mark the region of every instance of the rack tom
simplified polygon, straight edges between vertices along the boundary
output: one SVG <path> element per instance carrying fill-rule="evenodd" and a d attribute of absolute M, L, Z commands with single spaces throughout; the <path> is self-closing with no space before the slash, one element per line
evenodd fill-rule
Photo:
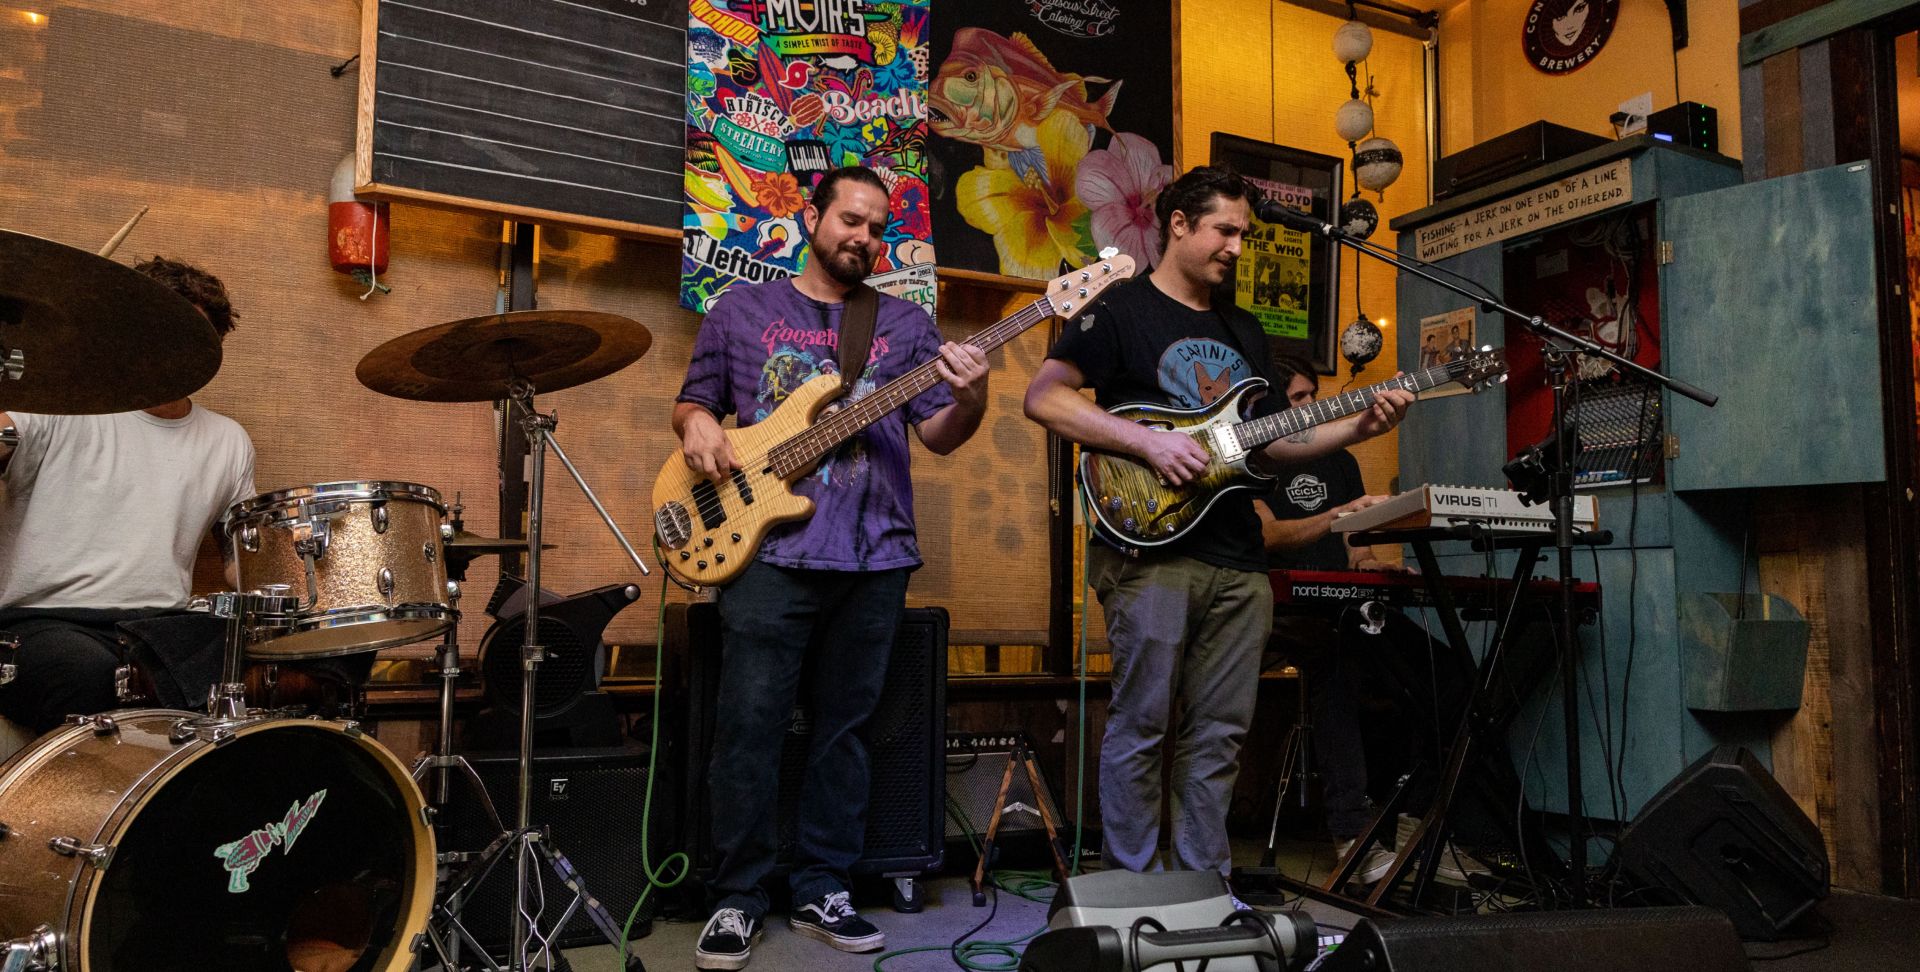
<path fill-rule="evenodd" d="M 238 569 L 239 590 L 257 590 L 280 584 L 299 602 L 292 616 L 250 633 L 248 654 L 269 659 L 331 657 L 410 643 L 438 635 L 454 622 L 443 546 L 448 530 L 441 522 L 446 510 L 437 491 L 419 484 L 388 481 L 354 481 L 303 486 L 262 495 L 235 505 L 227 516 L 228 544 Z"/>

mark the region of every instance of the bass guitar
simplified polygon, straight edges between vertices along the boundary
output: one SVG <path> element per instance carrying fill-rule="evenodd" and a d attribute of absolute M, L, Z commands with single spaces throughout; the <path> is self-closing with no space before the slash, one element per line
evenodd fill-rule
<path fill-rule="evenodd" d="M 762 422 L 725 432 L 739 467 L 717 483 L 690 469 L 679 449 L 668 458 L 653 486 L 654 524 L 664 567 L 681 582 L 696 586 L 725 585 L 747 567 L 768 531 L 779 524 L 812 516 L 814 501 L 791 491 L 791 484 L 809 473 L 847 440 L 941 381 L 933 359 L 889 383 L 822 416 L 823 409 L 846 390 L 840 375 L 824 372 L 805 382 Z M 968 338 L 964 343 L 988 353 L 1045 319 L 1075 317 L 1103 290 L 1134 273 L 1135 261 L 1109 247 L 1098 262 L 1049 281 L 1044 294 L 1010 316 Z"/>
<path fill-rule="evenodd" d="M 1242 421 L 1243 405 L 1268 386 L 1262 378 L 1247 378 L 1237 383 L 1211 404 L 1189 410 L 1143 403 L 1122 404 L 1107 410 L 1112 414 L 1160 430 L 1181 432 L 1192 437 L 1209 453 L 1209 467 L 1197 477 L 1177 486 L 1165 483 L 1154 469 L 1131 456 L 1083 449 L 1079 464 L 1079 487 L 1101 533 L 1121 547 L 1144 548 L 1169 545 L 1189 532 L 1221 497 L 1240 489 L 1265 489 L 1275 480 L 1252 469 L 1248 458 L 1264 445 L 1372 407 L 1379 392 L 1396 388 L 1416 393 L 1455 381 L 1477 391 L 1504 378 L 1507 368 L 1502 351 L 1484 347 L 1444 364 L 1259 418 Z"/>

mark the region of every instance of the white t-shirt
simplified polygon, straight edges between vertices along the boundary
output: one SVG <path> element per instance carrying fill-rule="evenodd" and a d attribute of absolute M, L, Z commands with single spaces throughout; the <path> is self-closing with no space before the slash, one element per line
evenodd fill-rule
<path fill-rule="evenodd" d="M 232 504 L 254 496 L 254 449 L 246 432 L 233 420 L 195 404 L 183 419 L 161 419 L 142 411 L 103 415 L 58 416 L 10 412 L 22 439 L 0 477 L 0 607 L 178 608 L 188 604 L 194 562 L 203 538 Z"/>

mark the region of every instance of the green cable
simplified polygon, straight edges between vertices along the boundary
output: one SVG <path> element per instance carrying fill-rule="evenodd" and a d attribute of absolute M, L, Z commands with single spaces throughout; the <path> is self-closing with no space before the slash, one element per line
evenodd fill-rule
<path fill-rule="evenodd" d="M 1087 637 L 1089 608 L 1090 568 L 1083 546 L 1082 564 L 1081 611 L 1077 647 L 1078 705 L 1076 735 L 1076 757 L 1075 830 L 1070 875 L 1079 875 L 1084 833 L 1085 746 L 1087 697 Z M 1074 490 L 1082 519 L 1087 519 L 1085 495 L 1080 491 Z M 1090 531 L 1086 542 L 1092 542 Z"/>
<path fill-rule="evenodd" d="M 657 868 L 650 863 L 650 822 L 659 747 L 660 717 L 662 694 L 665 688 L 661 675 L 664 657 L 664 611 L 666 604 L 666 584 L 662 582 L 656 630 L 655 686 L 651 717 L 651 733 L 646 787 L 643 805 L 641 844 L 641 865 L 647 884 L 633 906 L 622 929 L 617 948 L 624 956 L 631 929 L 648 897 L 654 889 L 668 890 L 682 883 L 690 873 L 690 858 L 685 852 L 675 852 L 662 860 Z M 667 881 L 661 876 L 677 864 L 680 872 Z"/>

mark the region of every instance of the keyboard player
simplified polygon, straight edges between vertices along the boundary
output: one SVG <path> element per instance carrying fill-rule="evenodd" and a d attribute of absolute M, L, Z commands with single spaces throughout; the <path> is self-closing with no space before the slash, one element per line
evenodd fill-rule
<path fill-rule="evenodd" d="M 1321 611 L 1276 614 L 1274 643 L 1308 678 L 1309 709 L 1314 729 L 1312 751 L 1322 778 L 1325 824 L 1341 856 L 1377 813 L 1367 794 L 1368 770 L 1360 723 L 1361 684 L 1370 677 L 1387 674 L 1382 668 L 1406 669 L 1379 657 L 1378 639 L 1357 634 L 1354 611 L 1335 616 Z M 1360 570 L 1404 571 L 1399 565 L 1379 559 L 1371 547 L 1349 546 L 1346 535 L 1330 530 L 1338 515 L 1367 508 L 1389 497 L 1366 494 L 1355 457 L 1343 449 L 1291 471 L 1277 482 L 1269 495 L 1255 501 L 1271 568 L 1327 571 Z M 1311 403 L 1318 393 L 1318 377 L 1307 362 L 1285 356 L 1276 361 L 1276 370 L 1284 379 L 1289 408 Z M 1385 875 L 1392 862 L 1391 855 L 1377 845 L 1370 849 L 1355 872 L 1355 880 L 1368 885 Z M 1423 679 L 1427 697 L 1432 698 L 1430 680 Z"/>

